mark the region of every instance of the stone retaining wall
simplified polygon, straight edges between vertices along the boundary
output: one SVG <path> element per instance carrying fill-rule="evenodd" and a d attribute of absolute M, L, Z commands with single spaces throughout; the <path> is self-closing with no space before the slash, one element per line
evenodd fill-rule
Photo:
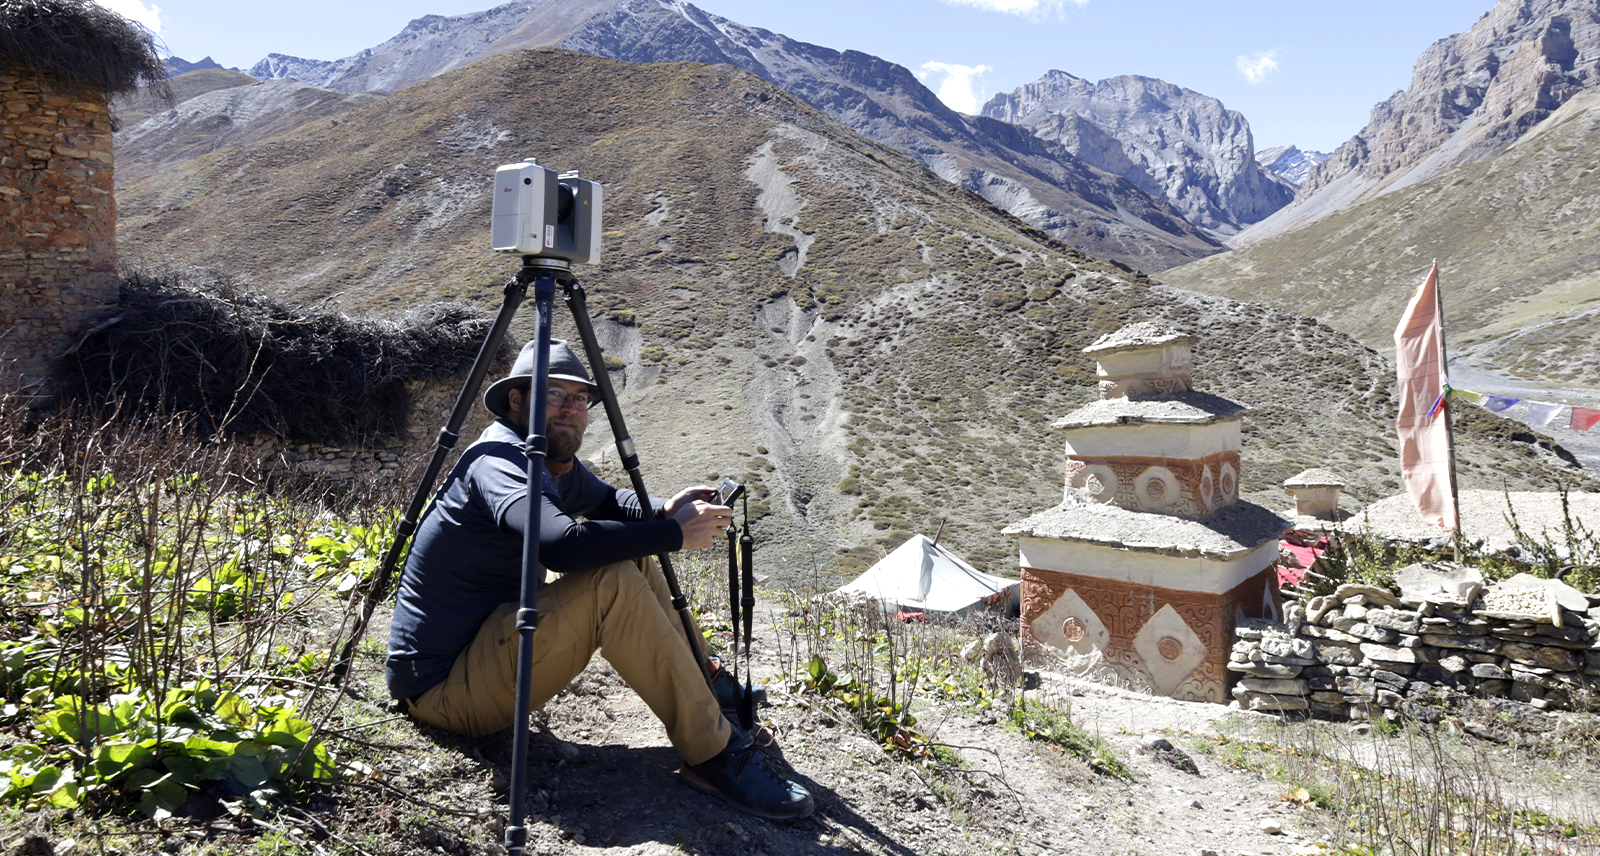
<path fill-rule="evenodd" d="M 117 297 L 115 230 L 110 118 L 104 98 L 97 94 L 67 94 L 54 91 L 31 72 L 0 68 L 0 385 L 41 392 L 51 362 L 72 346 L 76 335 L 106 315 Z"/>
<path fill-rule="evenodd" d="M 1392 712 L 1432 721 L 1453 698 L 1508 698 L 1542 708 L 1568 708 L 1577 697 L 1600 692 L 1600 598 L 1586 598 L 1567 587 L 1562 604 L 1543 588 L 1493 587 L 1481 597 L 1468 596 L 1464 605 L 1406 604 L 1383 588 L 1344 584 L 1333 594 L 1287 605 L 1284 622 L 1247 621 L 1239 628 L 1228 669 L 1240 676 L 1231 693 L 1242 708 L 1267 711 L 1304 711 L 1321 719 L 1366 719 Z"/>
<path fill-rule="evenodd" d="M 275 436 L 259 435 L 243 441 L 253 455 L 262 461 L 267 471 L 304 477 L 332 485 L 347 486 L 366 480 L 416 477 L 435 449 L 439 430 L 445 426 L 460 390 L 459 382 L 419 382 L 412 383 L 409 392 L 412 403 L 405 435 L 366 445 L 332 445 L 291 442 Z M 457 452 L 471 444 L 494 418 L 480 406 L 475 406 L 467 419 L 455 448 Z M 496 364 L 489 377 L 497 377 L 507 371 L 507 366 Z"/>

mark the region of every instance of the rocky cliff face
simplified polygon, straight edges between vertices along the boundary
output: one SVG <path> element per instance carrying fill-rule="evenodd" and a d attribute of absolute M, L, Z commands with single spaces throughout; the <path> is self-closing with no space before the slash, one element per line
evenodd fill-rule
<path fill-rule="evenodd" d="M 1600 390 L 1600 169 L 1600 87 L 1579 94 L 1500 154 L 1350 205 L 1314 223 L 1162 274 L 1165 283 L 1303 312 L 1352 335 L 1374 348 L 1392 348 L 1394 327 L 1413 288 L 1426 273 L 1431 259 L 1438 259 L 1446 292 L 1446 318 L 1453 365 L 1475 365 L 1529 381 Z M 1561 392 L 1579 402 L 1594 400 L 1592 393 Z"/>
<path fill-rule="evenodd" d="M 1270 215 L 1293 199 L 1295 189 L 1260 167 L 1254 157 L 1254 144 L 1247 120 L 1214 98 L 1152 78 L 1126 75 L 1092 83 L 1061 71 L 1052 71 L 1033 83 L 994 97 L 982 108 L 983 115 L 1029 128 L 1044 139 L 1055 141 L 1090 165 L 1126 178 L 1149 192 L 1171 201 L 1192 222 L 1221 234 L 1231 234 Z"/>
<path fill-rule="evenodd" d="M 259 77 L 290 76 L 340 91 L 396 90 L 484 57 L 526 47 L 553 46 L 625 61 L 726 63 L 757 74 L 868 137 L 901 149 L 942 177 L 964 187 L 1073 246 L 1153 272 L 1218 251 L 1220 243 L 1185 219 L 1183 212 L 1136 182 L 1082 163 L 1063 146 L 1038 145 L 1003 128 L 978 124 L 949 109 L 906 68 L 860 52 L 831 50 L 712 15 L 680 0 L 593 0 L 582 4 L 553 0 L 520 0 L 484 12 L 448 18 L 433 16 L 416 20 L 390 41 L 350 58 L 320 65 L 285 57 L 270 57 L 251 71 Z"/>
<path fill-rule="evenodd" d="M 1324 152 L 1301 150 L 1294 145 L 1274 147 L 1258 151 L 1255 156 L 1257 162 L 1265 169 L 1298 188 L 1303 185 L 1306 178 L 1315 167 L 1328 159 L 1329 154 Z"/>
<path fill-rule="evenodd" d="M 1410 86 L 1373 108 L 1369 124 L 1308 176 L 1296 204 L 1239 238 L 1248 244 L 1317 219 L 1345 205 L 1426 180 L 1446 170 L 1495 156 L 1582 90 L 1600 85 L 1600 5 L 1591 0 L 1502 0 L 1466 32 L 1440 40 L 1425 51 L 1416 64 Z"/>
<path fill-rule="evenodd" d="M 323 88 L 345 68 L 350 59 L 339 61 L 316 60 L 275 53 L 271 53 L 251 67 L 246 73 L 259 80 L 291 79 Z"/>

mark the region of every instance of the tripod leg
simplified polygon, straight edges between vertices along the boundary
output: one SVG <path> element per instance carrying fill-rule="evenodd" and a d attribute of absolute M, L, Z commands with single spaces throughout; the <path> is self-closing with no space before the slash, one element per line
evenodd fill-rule
<path fill-rule="evenodd" d="M 586 297 L 581 285 L 573 280 L 563 285 L 565 296 L 594 375 L 595 385 L 599 388 L 620 457 L 643 509 L 650 513 L 653 508 L 643 481 L 635 445 L 628 431 L 604 362 L 603 353 L 598 343 L 586 305 Z M 709 666 L 690 612 L 686 596 L 682 593 L 669 556 L 662 554 L 657 557 L 672 599 L 673 608 L 678 612 L 692 652 L 709 687 L 712 683 Z"/>
<path fill-rule="evenodd" d="M 506 282 L 502 304 L 458 396 L 445 426 L 440 430 L 434 452 L 402 518 L 376 575 L 366 588 L 363 611 L 332 670 L 334 678 L 341 681 L 347 676 L 357 646 L 364 634 L 379 600 L 388 589 L 401 555 L 418 525 L 419 520 L 449 453 L 459 439 L 461 429 L 474 404 L 487 371 L 498 355 L 516 311 L 525 298 L 527 283 L 519 277 Z"/>
<path fill-rule="evenodd" d="M 748 731 L 755 727 L 755 704 L 750 663 L 754 607 L 753 538 L 749 530 L 748 501 L 746 496 L 744 528 L 740 540 L 740 549 L 743 566 L 741 607 L 743 612 L 744 645 L 746 661 L 744 670 L 745 686 L 739 711 L 742 727 Z M 740 629 L 736 617 L 734 631 L 736 640 Z"/>
<path fill-rule="evenodd" d="M 729 601 L 731 623 L 735 630 L 732 643 L 731 654 L 728 662 L 723 665 L 727 668 L 737 669 L 739 639 L 737 631 L 739 624 L 739 574 L 738 557 L 734 528 L 730 525 L 727 530 Z M 736 672 L 730 672 L 730 676 L 736 675 Z"/>
<path fill-rule="evenodd" d="M 508 856 L 522 856 L 526 845 L 527 830 L 524 825 L 528 750 L 529 746 L 528 723 L 531 712 L 530 696 L 534 639 L 538 621 L 537 598 L 545 574 L 539 556 L 539 527 L 542 511 L 547 438 L 544 434 L 546 420 L 551 316 L 555 289 L 555 276 L 543 272 L 534 282 L 537 317 L 537 354 L 530 392 L 530 416 L 527 441 L 528 513 L 524 537 L 520 608 L 517 613 L 518 649 L 515 711 L 512 726 L 513 745 L 509 787 L 509 821 L 503 836 Z"/>

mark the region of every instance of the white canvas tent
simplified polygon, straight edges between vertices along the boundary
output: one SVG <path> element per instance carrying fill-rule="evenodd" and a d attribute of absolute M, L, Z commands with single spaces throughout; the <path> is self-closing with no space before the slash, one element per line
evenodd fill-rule
<path fill-rule="evenodd" d="M 992 602 L 995 608 L 1014 609 L 1020 582 L 982 573 L 945 548 L 939 546 L 925 536 L 918 533 L 853 581 L 836 591 L 840 593 L 856 593 L 875 599 L 887 610 L 960 614 L 979 609 Z"/>

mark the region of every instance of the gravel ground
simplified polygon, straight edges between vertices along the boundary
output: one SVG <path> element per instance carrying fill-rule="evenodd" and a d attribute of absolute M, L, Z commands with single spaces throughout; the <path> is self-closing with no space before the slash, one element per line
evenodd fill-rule
<path fill-rule="evenodd" d="M 1468 541 L 1483 543 L 1490 550 L 1503 550 L 1517 541 L 1508 516 L 1514 511 L 1516 520 L 1523 532 L 1534 537 L 1546 532 L 1558 544 L 1562 543 L 1565 521 L 1560 494 L 1552 492 L 1472 490 L 1461 490 L 1459 499 L 1462 530 Z M 1342 525 L 1345 530 L 1356 533 L 1370 533 L 1386 540 L 1400 540 L 1443 544 L 1449 541 L 1448 533 L 1421 520 L 1408 494 L 1400 494 L 1374 503 L 1357 512 Z M 1600 532 L 1600 494 L 1568 493 L 1567 498 L 1573 522 L 1592 532 Z"/>

